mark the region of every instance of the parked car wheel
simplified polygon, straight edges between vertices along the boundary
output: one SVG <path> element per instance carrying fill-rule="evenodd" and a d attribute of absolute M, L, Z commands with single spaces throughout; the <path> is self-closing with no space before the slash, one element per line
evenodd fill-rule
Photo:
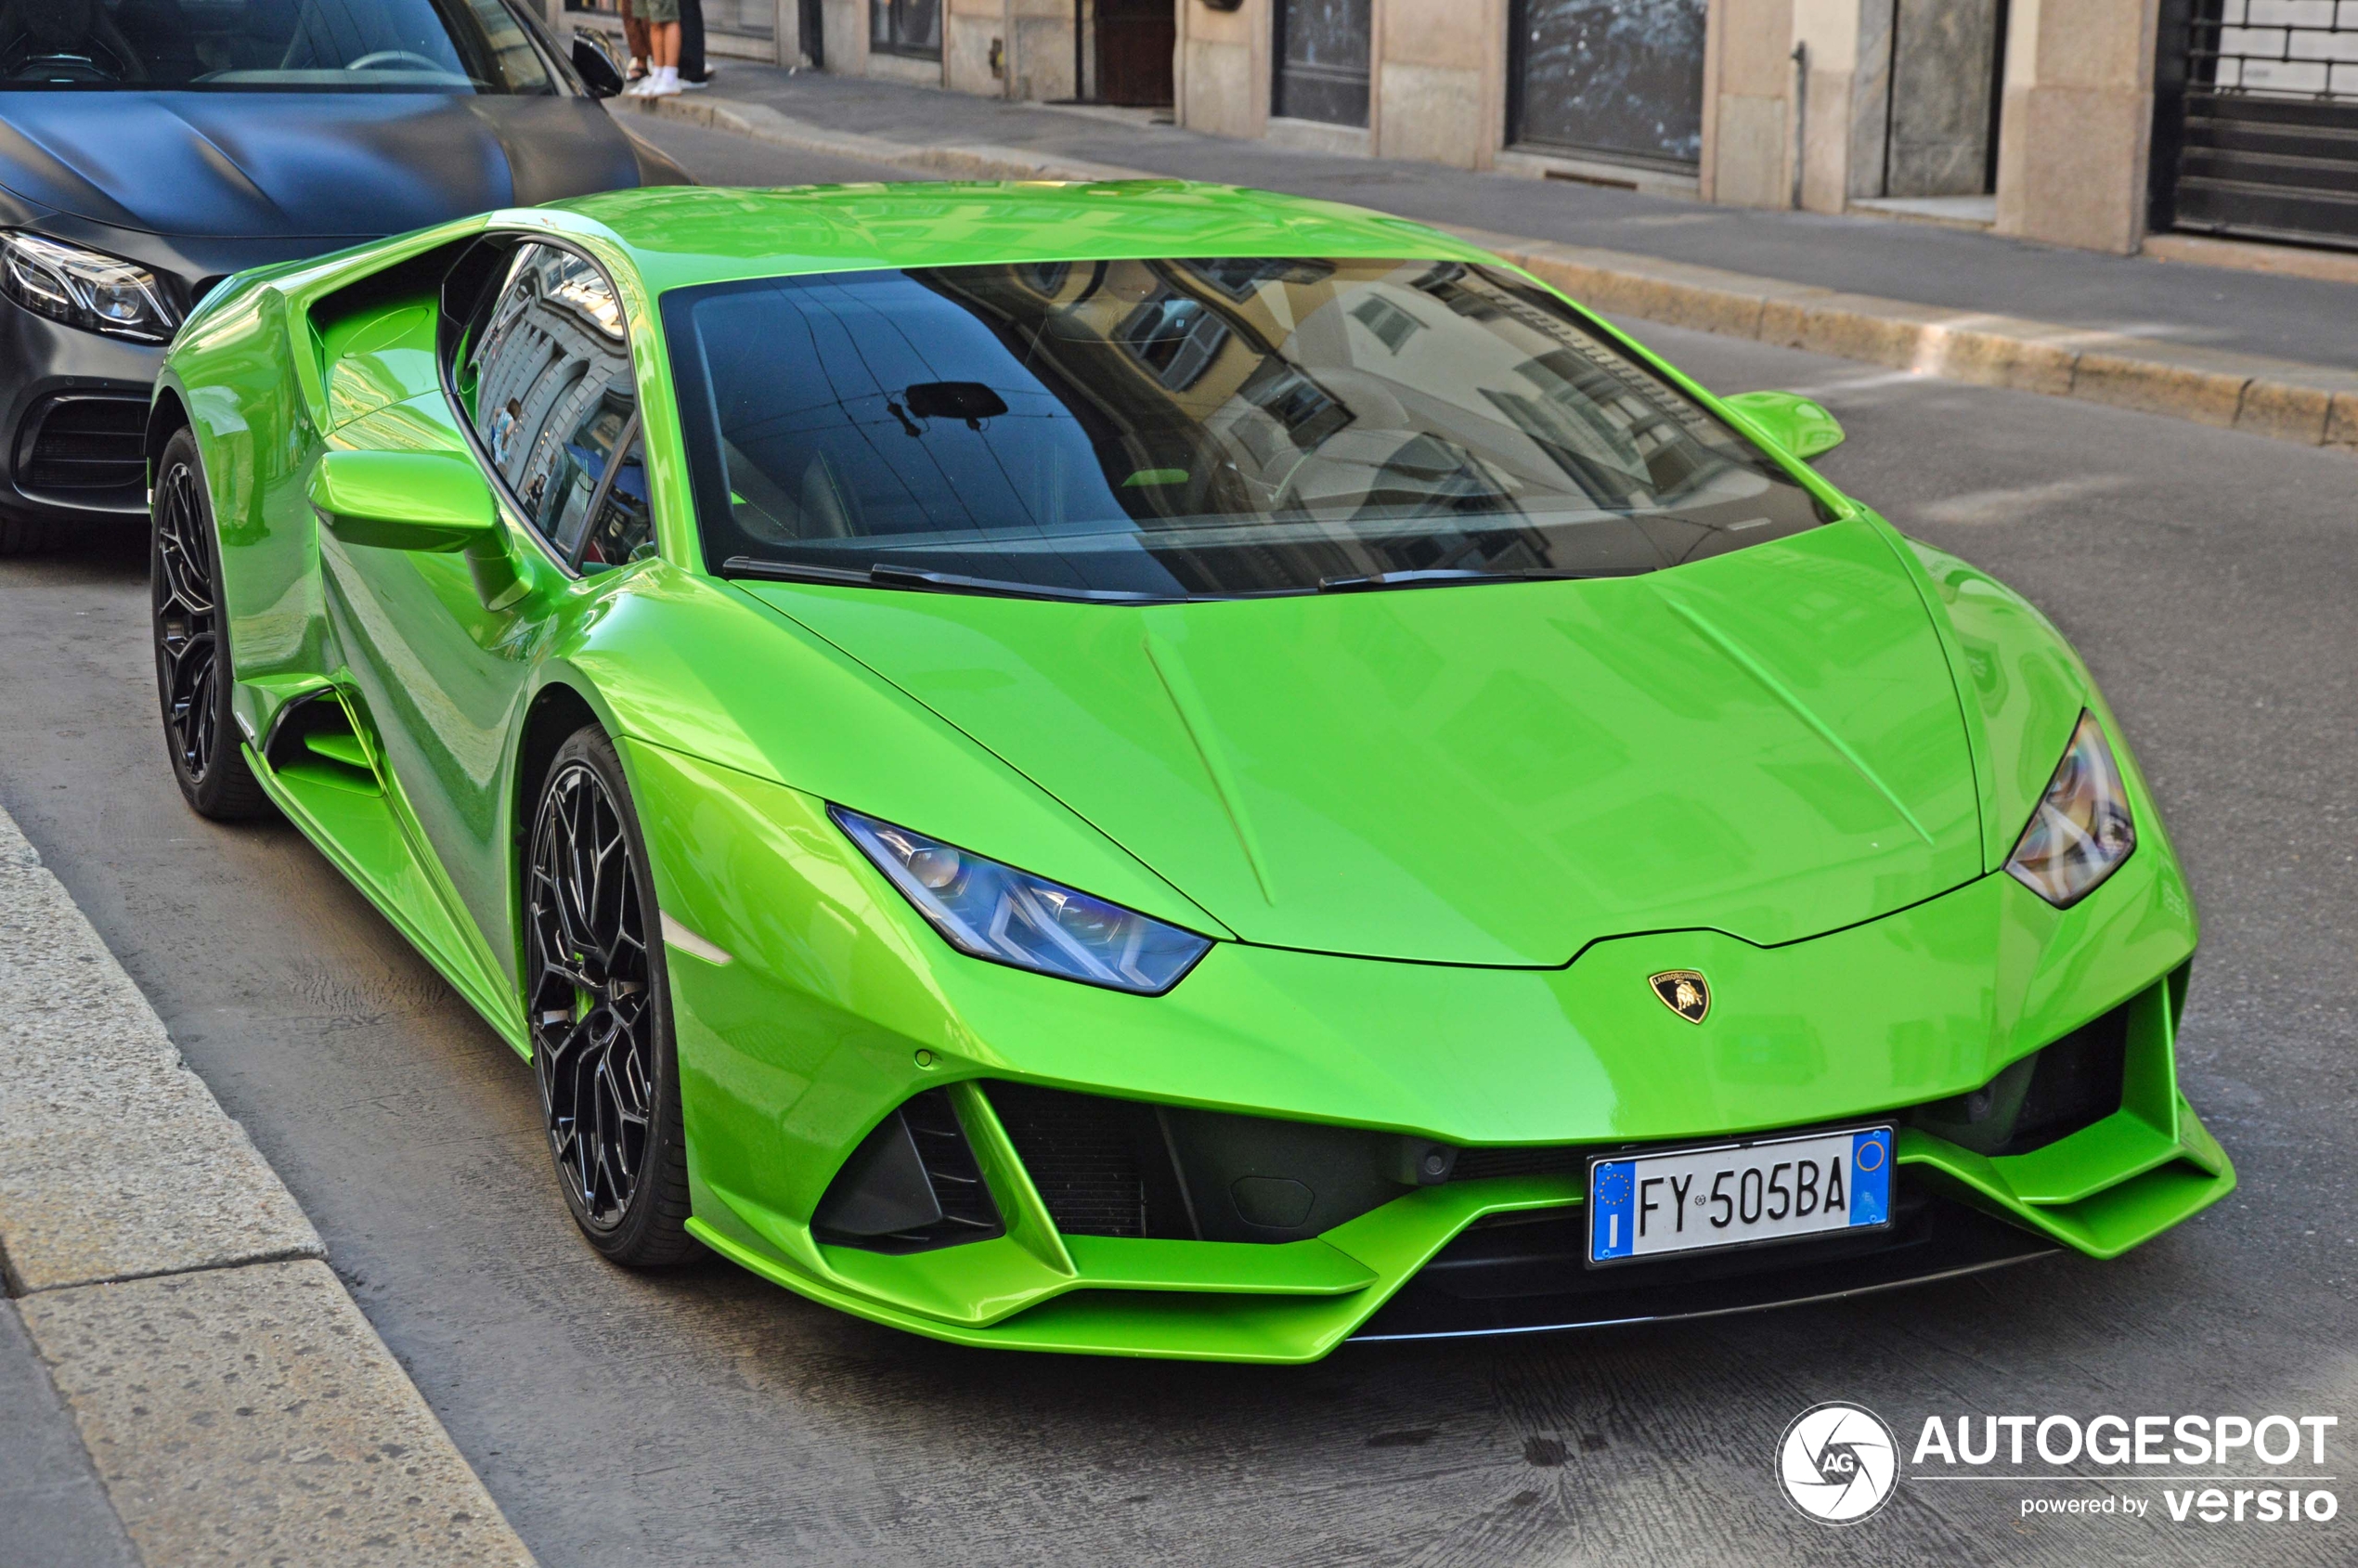
<path fill-rule="evenodd" d="M 246 820 L 266 813 L 269 803 L 245 758 L 230 706 L 232 675 L 214 519 L 200 455 L 191 433 L 184 429 L 172 437 L 159 463 L 151 510 L 151 620 L 162 719 L 175 779 L 190 808 L 213 821 Z"/>
<path fill-rule="evenodd" d="M 697 1250 L 684 1228 L 690 1207 L 675 1051 L 656 905 L 644 847 L 617 754 L 601 729 L 588 725 L 560 748 L 540 792 L 526 875 L 527 993 L 534 1057 L 550 1143 L 568 1206 L 590 1244 L 617 1263 L 637 1267 L 680 1263 Z"/>

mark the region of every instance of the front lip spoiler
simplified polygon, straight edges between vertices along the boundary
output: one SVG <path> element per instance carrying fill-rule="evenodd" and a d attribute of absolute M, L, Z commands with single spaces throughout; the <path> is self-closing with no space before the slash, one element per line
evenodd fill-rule
<path fill-rule="evenodd" d="M 2066 1250 L 2034 1234 L 1955 1202 L 1937 1201 L 1925 1230 L 1911 1240 L 1833 1263 L 1820 1260 L 1700 1281 L 1629 1283 L 1557 1294 L 1483 1300 L 1460 1298 L 1422 1279 L 1414 1279 L 1369 1319 L 1349 1342 L 1459 1339 L 1566 1331 L 1708 1317 L 1834 1301 L 1983 1272 L 2042 1258 Z"/>

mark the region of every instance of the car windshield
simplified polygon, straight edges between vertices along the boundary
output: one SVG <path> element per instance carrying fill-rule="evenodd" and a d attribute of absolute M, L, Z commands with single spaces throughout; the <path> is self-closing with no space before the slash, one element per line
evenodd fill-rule
<path fill-rule="evenodd" d="M 152 90 L 551 94 L 558 89 L 547 65 L 505 0 L 0 0 L 0 90 Z"/>
<path fill-rule="evenodd" d="M 928 573 L 929 586 L 1122 597 L 1218 598 L 1513 577 L 1638 574 L 1784 537 L 1823 520 L 1813 496 L 1783 469 L 1548 291 L 1504 269 L 1434 260 L 1180 259 L 964 266 L 773 279 L 672 291 L 663 302 L 705 545 L 711 569 L 730 575 L 892 582 Z"/>

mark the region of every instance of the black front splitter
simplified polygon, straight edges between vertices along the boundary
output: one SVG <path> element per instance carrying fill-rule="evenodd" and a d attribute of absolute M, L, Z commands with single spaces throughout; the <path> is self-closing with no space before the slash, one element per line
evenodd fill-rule
<path fill-rule="evenodd" d="M 1600 1268 L 1585 1265 L 1586 1211 L 1579 1208 L 1535 1222 L 1476 1227 L 1459 1236 L 1352 1338 L 1362 1342 L 1539 1333 L 1711 1316 L 1831 1301 L 1977 1273 L 2049 1256 L 2060 1250 L 2053 1242 L 1961 1204 L 1914 1194 L 1914 1202 L 1902 1201 L 1893 1228 L 1872 1238 L 1839 1238 L 1721 1254 L 1700 1253 Z"/>

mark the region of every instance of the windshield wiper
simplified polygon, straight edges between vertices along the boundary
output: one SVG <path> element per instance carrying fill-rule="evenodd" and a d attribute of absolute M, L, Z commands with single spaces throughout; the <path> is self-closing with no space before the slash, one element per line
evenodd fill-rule
<path fill-rule="evenodd" d="M 880 564 L 871 566 L 869 578 L 878 585 L 922 588 L 943 591 L 1090 603 L 1158 603 L 1183 602 L 1189 596 L 1183 594 L 1159 594 L 1132 590 L 1082 589 L 978 577 Z"/>
<path fill-rule="evenodd" d="M 1168 595 L 1129 590 L 1086 589 L 968 577 L 878 563 L 864 570 L 772 561 L 735 555 L 723 563 L 723 575 L 834 585 L 870 586 L 1082 603 L 1160 603 L 1185 602 L 1186 595 Z"/>
<path fill-rule="evenodd" d="M 1600 570 L 1536 569 L 1499 572 L 1462 568 L 1437 568 L 1393 571 L 1357 576 L 1322 577 L 1317 584 L 1319 592 L 1364 591 L 1394 589 L 1447 586 L 1470 583 L 1521 582 L 1545 580 L 1571 580 L 1641 575 L 1654 568 L 1640 567 Z"/>
<path fill-rule="evenodd" d="M 729 558 L 722 564 L 722 574 L 727 577 L 751 577 L 787 581 L 839 585 L 868 586 L 873 582 L 869 571 L 811 564 L 784 563 L 740 555 Z"/>

